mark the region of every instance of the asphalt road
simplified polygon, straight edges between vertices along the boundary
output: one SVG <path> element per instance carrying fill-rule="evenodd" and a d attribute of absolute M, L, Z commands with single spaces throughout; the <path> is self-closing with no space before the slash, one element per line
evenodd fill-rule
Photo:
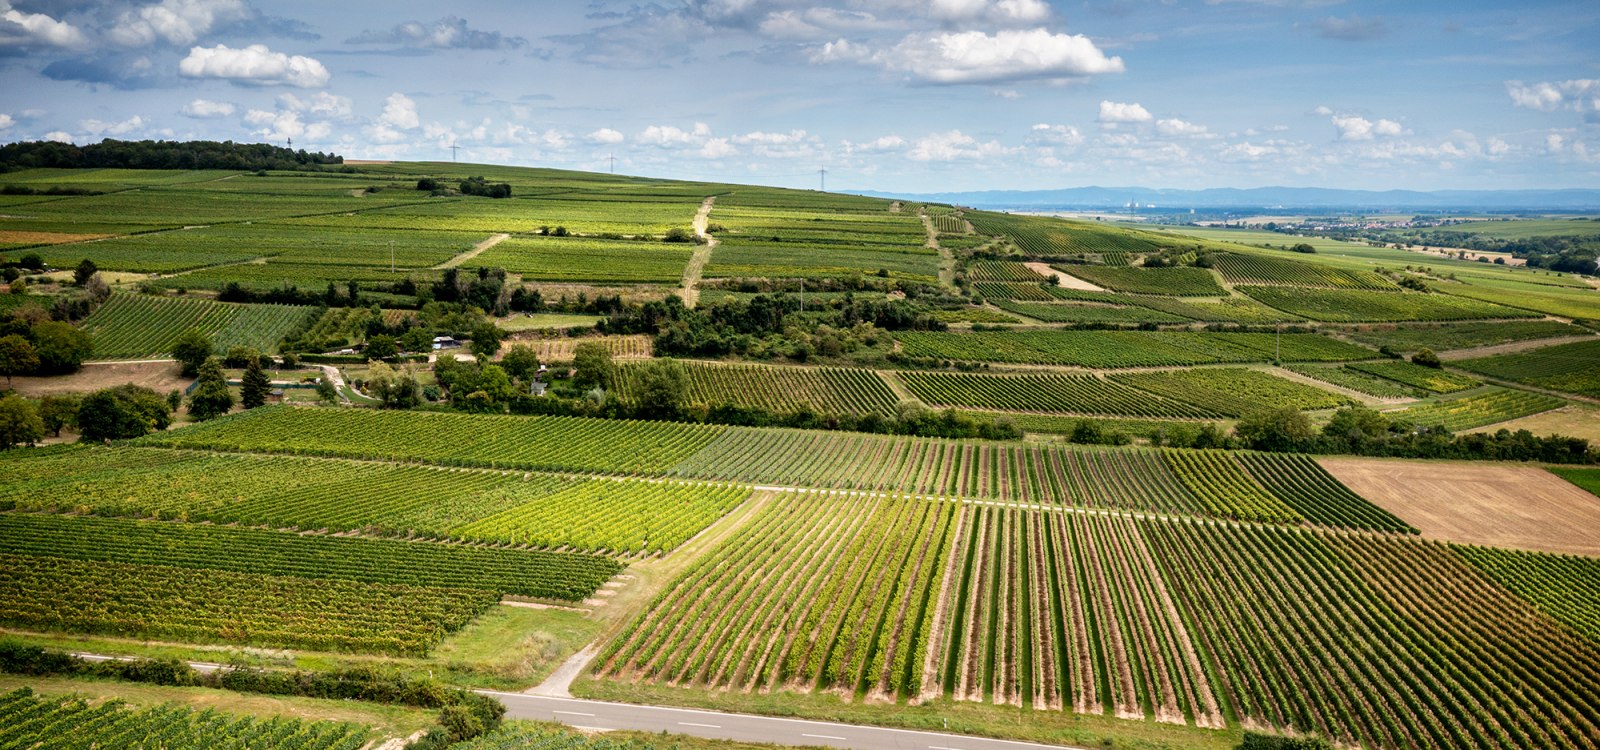
<path fill-rule="evenodd" d="M 490 691 L 478 691 L 497 698 L 507 706 L 507 718 L 550 720 L 585 729 L 618 729 L 685 734 L 708 738 L 787 745 L 836 747 L 854 750 L 1020 750 L 1062 747 L 960 735 L 688 709 L 660 707 Z"/>

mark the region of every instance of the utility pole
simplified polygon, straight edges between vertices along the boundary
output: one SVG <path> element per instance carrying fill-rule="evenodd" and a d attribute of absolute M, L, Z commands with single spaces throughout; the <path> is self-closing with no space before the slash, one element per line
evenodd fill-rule
<path fill-rule="evenodd" d="M 613 174 L 615 173 L 615 157 L 613 153 L 609 157 L 610 167 L 609 171 Z"/>
<path fill-rule="evenodd" d="M 460 146 L 453 144 L 449 148 L 452 152 L 452 162 L 457 161 L 457 152 Z"/>
<path fill-rule="evenodd" d="M 819 168 L 819 190 L 825 193 L 825 177 L 827 172 L 826 168 Z"/>

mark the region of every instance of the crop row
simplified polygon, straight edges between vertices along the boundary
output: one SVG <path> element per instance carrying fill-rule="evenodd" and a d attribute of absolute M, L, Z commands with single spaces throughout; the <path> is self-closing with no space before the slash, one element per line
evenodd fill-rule
<path fill-rule="evenodd" d="M 907 371 L 894 374 L 920 399 L 933 406 L 964 406 L 997 409 L 1159 417 L 1209 418 L 1223 415 L 1205 408 L 1152 395 L 1107 379 L 1091 375 L 987 375 Z"/>
<path fill-rule="evenodd" d="M 1452 431 L 1457 431 L 1495 424 L 1561 407 L 1566 403 L 1562 399 L 1542 394 L 1491 386 L 1467 392 L 1462 396 L 1419 405 L 1402 411 L 1398 415 L 1419 425 L 1440 426 Z"/>
<path fill-rule="evenodd" d="M 1098 226 L 1091 223 L 981 211 L 969 211 L 964 214 L 980 234 L 1009 237 L 1023 253 L 1034 256 L 1046 256 L 1113 253 L 1123 257 L 1127 253 L 1142 253 L 1158 251 L 1160 247 L 1145 237 L 1128 231 Z"/>
<path fill-rule="evenodd" d="M 499 600 L 497 594 L 479 590 L 408 586 L 297 577 L 0 553 L 0 589 L 8 593 L 0 603 L 0 623 L 17 628 L 172 640 L 403 655 L 423 655 L 448 634 L 459 629 Z"/>
<path fill-rule="evenodd" d="M 1182 323 L 1190 322 L 1186 318 L 1138 306 L 1117 306 L 1097 304 L 1065 303 L 1040 304 L 1005 300 L 994 300 L 994 304 L 1003 309 L 1045 322 L 1056 323 Z"/>
<path fill-rule="evenodd" d="M 690 364 L 685 365 L 689 402 L 710 405 L 731 404 L 785 413 L 804 407 L 817 412 L 839 414 L 888 413 L 899 400 L 882 378 L 871 370 L 858 369 L 776 367 L 753 365 Z M 639 367 L 618 367 L 614 385 L 617 395 L 625 401 L 634 401 L 639 387 Z"/>
<path fill-rule="evenodd" d="M 1342 484 L 1312 459 L 1304 455 L 1260 453 L 1239 453 L 1234 456 L 1256 482 L 1276 498 L 1312 523 L 1326 526 L 1375 530 L 1402 533 L 1418 533 L 1416 529 L 1382 508 L 1367 501 Z"/>
<path fill-rule="evenodd" d="M 1333 322 L 1404 321 L 1438 321 L 1534 317 L 1535 313 L 1451 295 L 1415 292 L 1394 292 L 1348 289 L 1320 289 L 1297 287 L 1260 286 L 1239 286 L 1239 291 L 1269 306 L 1316 321 Z"/>
<path fill-rule="evenodd" d="M 106 561 L 411 586 L 438 586 L 575 601 L 588 597 L 623 566 L 609 558 L 538 551 L 510 550 L 447 544 L 302 535 L 248 528 L 56 515 L 0 514 L 0 552 L 91 561 Z"/>
<path fill-rule="evenodd" d="M 76 696 L 45 698 L 24 687 L 0 695 L 0 748 L 161 748 L 165 750 L 248 750 L 252 748 L 292 748 L 296 750 L 358 750 L 366 745 L 369 728 L 351 723 L 273 717 L 266 719 L 222 713 L 212 709 L 199 710 L 172 704 L 139 709 L 112 700 L 92 704 Z"/>
<path fill-rule="evenodd" d="M 1415 388 L 1435 393 L 1453 393 L 1479 386 L 1481 382 L 1470 377 L 1436 368 L 1427 367 L 1402 360 L 1353 363 L 1346 367 Z"/>
<path fill-rule="evenodd" d="M 894 697 L 913 694 L 920 688 L 930 609 L 929 591 L 937 590 L 954 504 L 898 497 L 837 496 L 811 493 L 774 498 L 741 536 L 719 546 L 667 588 L 644 615 L 618 637 L 599 659 L 601 672 L 633 679 L 744 689 L 783 687 L 804 692 L 819 689 Z"/>
<path fill-rule="evenodd" d="M 1600 559 L 1570 555 L 1556 555 L 1486 547 L 1464 546 L 1453 548 L 1464 559 L 1501 585 L 1531 603 L 1550 616 L 1600 644 L 1600 603 L 1593 594 L 1600 589 Z"/>
<path fill-rule="evenodd" d="M 968 278 L 975 281 L 1037 283 L 1044 281 L 1044 277 L 1032 269 L 1019 262 L 987 261 L 976 261 L 969 266 L 967 272 Z"/>
<path fill-rule="evenodd" d="M 1397 351 L 1412 352 L 1426 347 L 1438 351 L 1486 346 L 1518 341 L 1587 335 L 1590 331 L 1567 323 L 1548 320 L 1473 322 L 1448 324 L 1403 324 L 1388 326 L 1375 326 L 1368 330 L 1352 332 L 1349 336 L 1357 341 L 1375 348 L 1388 346 Z"/>
<path fill-rule="evenodd" d="M 1304 410 L 1330 408 L 1346 403 L 1346 398 L 1332 392 L 1255 370 L 1236 368 L 1205 368 L 1118 374 L 1111 376 L 1111 380 L 1130 387 L 1161 395 L 1169 399 L 1192 404 L 1215 413 L 1230 416 L 1242 416 L 1255 411 L 1286 407 Z"/>
<path fill-rule="evenodd" d="M 1178 296 L 1224 296 L 1228 293 L 1221 287 L 1216 278 L 1209 270 L 1192 267 L 1151 268 L 1071 265 L 1056 268 L 1104 288 L 1125 293 Z"/>
<path fill-rule="evenodd" d="M 1290 364 L 1283 366 L 1289 371 L 1337 386 L 1380 398 L 1419 398 L 1427 394 L 1424 390 L 1407 386 L 1395 381 L 1367 373 L 1347 365 L 1317 365 Z"/>
<path fill-rule="evenodd" d="M 1522 747 L 1593 748 L 1600 729 L 1600 648 L 1488 580 L 1441 544 L 1401 538 L 1162 520 L 1138 522 L 1196 637 L 1216 662 L 1224 693 L 1243 724 L 1317 734 L 1341 745 L 1389 748 Z"/>
<path fill-rule="evenodd" d="M 692 252 L 684 246 L 642 241 L 598 240 L 582 238 L 515 237 L 496 244 L 464 264 L 471 267 L 498 267 L 520 275 L 528 281 L 611 283 L 673 283 L 680 279 Z"/>
<path fill-rule="evenodd" d="M 1371 351 L 1317 334 L 1218 333 L 1181 331 L 1020 331 L 948 332 L 902 332 L 896 335 L 908 355 L 960 360 L 1069 365 L 1100 368 L 1186 365 L 1233 362 L 1262 362 L 1280 358 L 1289 362 L 1361 360 L 1372 356 Z"/>
<path fill-rule="evenodd" d="M 1600 397 L 1600 338 L 1590 340 L 1451 363 L 1457 366 L 1486 375 L 1592 397 Z"/>
<path fill-rule="evenodd" d="M 1254 254 L 1222 253 L 1215 256 L 1215 266 L 1225 280 L 1233 284 L 1310 286 L 1355 289 L 1395 290 L 1395 285 L 1385 277 L 1371 271 L 1339 269 L 1328 266 Z"/>
<path fill-rule="evenodd" d="M 280 305 L 240 305 L 193 298 L 169 298 L 123 293 L 115 294 L 83 322 L 83 329 L 92 336 L 95 358 L 103 360 L 165 356 L 182 333 L 191 328 L 200 330 L 211 337 L 215 349 L 222 350 L 235 346 L 248 346 L 261 351 L 271 351 L 282 336 L 320 312 L 318 308 Z"/>
<path fill-rule="evenodd" d="M 454 533 L 466 538 L 554 548 L 558 547 L 618 554 L 652 554 L 670 552 L 742 502 L 750 491 L 741 487 L 664 482 L 649 483 L 621 480 L 597 479 L 577 484 L 553 493 L 534 496 L 507 509 L 454 529 Z M 500 492 L 517 493 L 521 488 L 507 485 Z"/>
<path fill-rule="evenodd" d="M 1162 456 L 1172 468 L 1175 474 L 1213 516 L 1263 522 L 1295 523 L 1304 517 L 1296 510 L 1269 493 L 1258 483 L 1230 456 L 1212 451 L 1186 451 L 1169 449 L 1162 451 Z"/>

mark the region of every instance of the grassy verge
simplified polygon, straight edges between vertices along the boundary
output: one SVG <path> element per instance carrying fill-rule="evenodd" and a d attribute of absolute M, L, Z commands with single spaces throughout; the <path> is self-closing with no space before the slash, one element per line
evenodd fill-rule
<path fill-rule="evenodd" d="M 176 703 L 202 710 L 207 709 L 264 717 L 279 716 L 298 719 L 349 722 L 372 727 L 374 738 L 406 737 L 436 724 L 438 711 L 341 700 L 270 696 L 199 687 L 170 687 L 108 680 L 10 675 L 0 675 L 0 693 L 26 686 L 43 695 L 79 695 L 91 700 L 116 699 L 140 707 Z"/>
<path fill-rule="evenodd" d="M 992 737 L 1043 743 L 1101 747 L 1139 748 L 1145 750 L 1233 750 L 1241 740 L 1240 730 L 1210 730 L 1145 721 L 1120 720 L 1104 716 L 1027 709 L 970 702 L 935 701 L 916 706 L 845 701 L 836 696 L 781 692 L 766 694 L 697 690 L 584 678 L 575 682 L 571 690 L 576 697 L 623 702 L 674 706 Z"/>

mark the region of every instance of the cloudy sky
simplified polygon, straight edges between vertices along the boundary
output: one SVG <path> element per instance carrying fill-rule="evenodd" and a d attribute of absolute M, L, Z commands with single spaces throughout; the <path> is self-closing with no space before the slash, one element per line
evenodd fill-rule
<path fill-rule="evenodd" d="M 918 191 L 1124 185 L 1191 188 L 1284 185 L 1388 189 L 1600 187 L 1600 2 L 1541 2 L 1310 0 L 823 0 L 719 0 L 479 2 L 236 0 L 0 0 L 0 141 L 196 138 L 268 141 L 362 158 L 447 159 L 458 144 L 461 160 L 606 170 L 669 177 L 813 186 L 825 166 L 830 188 Z"/>

